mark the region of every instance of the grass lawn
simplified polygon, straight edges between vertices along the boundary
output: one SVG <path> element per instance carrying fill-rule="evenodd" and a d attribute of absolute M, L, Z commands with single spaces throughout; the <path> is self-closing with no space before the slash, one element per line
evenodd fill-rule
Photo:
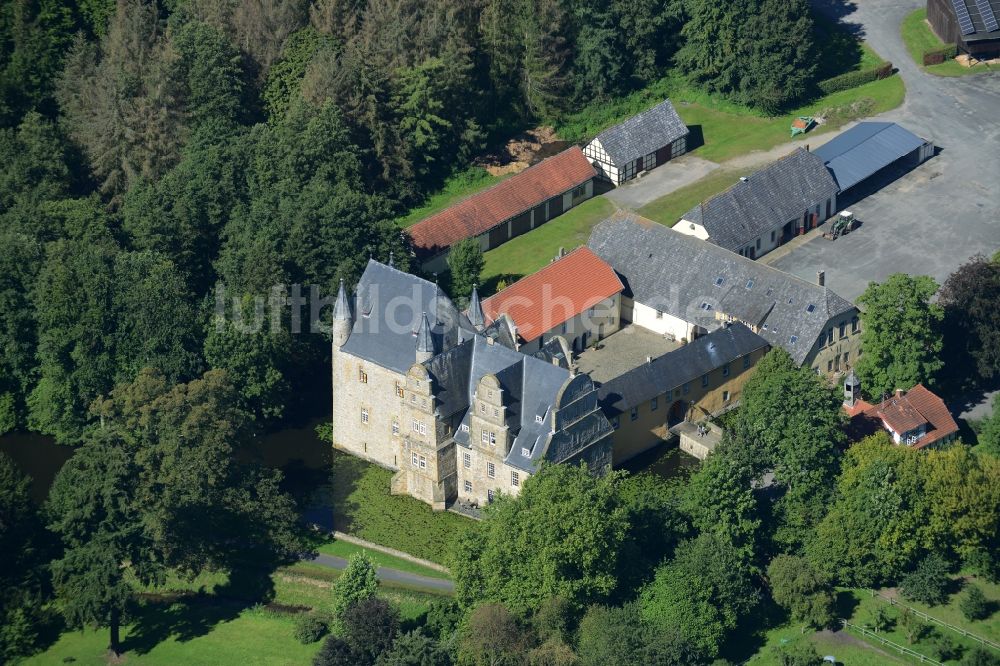
<path fill-rule="evenodd" d="M 615 211 L 617 206 L 604 197 L 599 196 L 585 202 L 524 235 L 517 237 L 486 253 L 484 269 L 482 275 L 484 284 L 481 291 L 485 297 L 494 293 L 500 280 L 505 280 L 508 284 L 545 266 L 556 254 L 560 247 L 564 247 L 567 252 L 587 242 L 592 228 Z"/>
<path fill-rule="evenodd" d="M 1000 643 L 1000 585 L 990 583 L 980 579 L 975 579 L 970 582 L 980 588 L 986 597 L 993 605 L 995 612 L 984 620 L 970 621 L 963 616 L 959 608 L 959 603 L 963 596 L 962 592 L 958 591 L 950 596 L 948 603 L 933 607 L 928 607 L 918 602 L 903 601 L 908 605 L 950 624 L 966 630 L 978 636 Z"/>
<path fill-rule="evenodd" d="M 812 643 L 821 657 L 828 655 L 834 656 L 839 664 L 847 666 L 875 666 L 908 664 L 912 661 L 903 656 L 883 653 L 863 642 L 859 635 L 840 632 L 835 633 L 825 632 L 820 633 L 808 631 L 803 635 L 799 627 L 786 625 L 768 631 L 765 635 L 766 643 L 746 662 L 746 666 L 780 666 L 780 662 L 774 651 L 779 645 L 791 645 L 803 641 Z"/>
<path fill-rule="evenodd" d="M 390 494 L 390 483 L 392 472 L 344 453 L 333 451 L 331 480 L 323 491 L 334 510 L 333 521 L 335 529 L 369 541 L 405 552 L 420 558 L 446 565 L 453 542 L 473 524 L 470 519 L 448 512 L 434 512 L 427 504 L 407 496 L 394 496 Z"/>
<path fill-rule="evenodd" d="M 636 211 L 641 215 L 667 226 L 673 226 L 681 217 L 685 213 L 704 200 L 708 199 L 736 183 L 743 173 L 735 170 L 718 169 L 700 180 L 677 190 L 670 194 L 655 200 Z"/>
<path fill-rule="evenodd" d="M 406 215 L 396 220 L 398 226 L 405 228 L 450 206 L 460 200 L 474 193 L 484 189 L 504 179 L 507 176 L 494 176 L 481 167 L 471 167 L 466 170 L 453 175 L 446 180 L 441 190 L 429 197 L 423 205 L 413 209 Z"/>
<path fill-rule="evenodd" d="M 979 65 L 975 67 L 964 67 L 954 60 L 950 59 L 940 64 L 923 67 L 923 53 L 929 50 L 941 48 L 945 45 L 932 30 L 927 22 L 927 15 L 926 8 L 921 8 L 908 15 L 904 20 L 901 26 L 901 32 L 903 40 L 914 62 L 929 73 L 941 76 L 962 76 L 992 71 L 988 65 Z"/>
<path fill-rule="evenodd" d="M 265 598 L 272 600 L 266 605 L 251 605 L 250 601 L 228 597 L 227 577 L 223 575 L 202 576 L 191 582 L 170 580 L 158 590 L 165 598 L 141 601 L 136 623 L 123 629 L 124 663 L 173 665 L 177 664 L 296 665 L 309 664 L 322 643 L 302 645 L 293 636 L 294 618 L 297 613 L 309 610 L 328 611 L 331 600 L 331 586 L 341 572 L 309 563 L 299 563 L 278 569 L 270 578 L 271 589 Z M 65 663 L 106 665 L 107 629 L 64 632 L 43 652 L 21 662 L 26 665 Z M 443 598 L 438 594 L 380 583 L 379 595 L 397 605 L 404 626 L 420 618 L 433 600 Z M 176 596 L 178 592 L 200 591 L 205 594 L 185 597 Z"/>
<path fill-rule="evenodd" d="M 317 547 L 318 552 L 347 559 L 359 552 L 367 553 L 378 566 L 390 568 L 432 578 L 450 579 L 449 575 L 440 571 L 428 568 L 400 558 L 377 551 L 372 550 L 344 541 L 334 540 Z"/>

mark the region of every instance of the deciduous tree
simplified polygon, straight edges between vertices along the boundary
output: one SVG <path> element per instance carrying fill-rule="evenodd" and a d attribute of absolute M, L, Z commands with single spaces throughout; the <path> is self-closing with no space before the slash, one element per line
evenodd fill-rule
<path fill-rule="evenodd" d="M 954 271 L 945 282 L 940 293 L 939 304 L 944 307 L 946 352 L 960 352 L 952 357 L 964 370 L 963 357 L 974 361 L 979 379 L 988 380 L 1000 372 L 1000 262 L 980 256 L 975 257 Z"/>
<path fill-rule="evenodd" d="M 814 569 L 806 559 L 798 556 L 780 554 L 770 564 L 767 571 L 773 600 L 789 611 L 793 620 L 818 629 L 826 627 L 835 619 L 835 597 L 833 588 L 825 577 Z"/>
<path fill-rule="evenodd" d="M 333 609 L 338 619 L 343 619 L 350 608 L 355 605 L 374 597 L 377 591 L 378 586 L 375 563 L 366 553 L 359 553 L 352 556 L 347 567 L 334 586 L 333 592 L 334 600 Z"/>
<path fill-rule="evenodd" d="M 883 283 L 871 283 L 857 301 L 862 308 L 862 345 L 865 353 L 858 359 L 855 368 L 865 393 L 876 400 L 899 389 L 908 390 L 919 382 L 932 387 L 943 364 L 939 357 L 943 346 L 940 325 L 945 314 L 941 305 L 930 300 L 939 287 L 931 277 L 895 273 Z"/>

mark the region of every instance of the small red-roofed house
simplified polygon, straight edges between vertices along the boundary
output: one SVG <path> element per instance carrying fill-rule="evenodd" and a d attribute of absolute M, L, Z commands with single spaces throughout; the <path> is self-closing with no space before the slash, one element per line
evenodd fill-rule
<path fill-rule="evenodd" d="M 850 418 L 849 433 L 854 441 L 882 430 L 887 431 L 895 443 L 919 449 L 940 445 L 954 440 L 959 430 L 958 426 L 942 399 L 921 384 L 916 385 L 908 391 L 897 390 L 894 395 L 874 405 L 857 397 L 857 381 L 852 372 L 845 382 L 845 395 L 844 410 Z"/>
<path fill-rule="evenodd" d="M 537 227 L 593 196 L 593 181 L 596 175 L 595 169 L 579 148 L 574 146 L 542 161 L 415 224 L 407 230 L 423 271 L 443 272 L 447 267 L 447 256 L 451 246 L 467 238 L 477 238 L 484 252 Z"/>
<path fill-rule="evenodd" d="M 488 324 L 505 315 L 516 326 L 516 337 L 524 353 L 533 353 L 556 336 L 562 336 L 574 351 L 582 351 L 588 345 L 617 331 L 620 326 L 620 297 L 624 287 L 614 270 L 587 247 L 583 246 L 557 259 L 541 270 L 518 281 L 493 296 L 482 301 L 482 310 Z"/>

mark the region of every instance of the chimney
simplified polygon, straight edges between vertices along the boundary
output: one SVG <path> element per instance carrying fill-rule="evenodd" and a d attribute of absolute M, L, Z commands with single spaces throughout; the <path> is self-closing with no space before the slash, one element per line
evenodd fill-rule
<path fill-rule="evenodd" d="M 901 389 L 897 388 L 895 392 L 895 397 L 898 398 L 902 398 L 905 392 Z"/>
<path fill-rule="evenodd" d="M 825 271 L 817 271 L 816 278 L 818 286 L 825 286 Z"/>
<path fill-rule="evenodd" d="M 653 358 L 652 356 L 648 356 L 647 354 L 646 359 L 646 363 L 649 364 L 652 362 Z"/>

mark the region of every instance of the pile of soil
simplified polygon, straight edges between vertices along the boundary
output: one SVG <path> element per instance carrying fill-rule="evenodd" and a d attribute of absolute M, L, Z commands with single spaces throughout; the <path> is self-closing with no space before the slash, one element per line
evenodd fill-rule
<path fill-rule="evenodd" d="M 552 127 L 542 126 L 524 132 L 508 140 L 502 148 L 479 158 L 476 163 L 495 176 L 518 173 L 532 165 L 567 148 L 571 143 L 559 139 Z"/>

